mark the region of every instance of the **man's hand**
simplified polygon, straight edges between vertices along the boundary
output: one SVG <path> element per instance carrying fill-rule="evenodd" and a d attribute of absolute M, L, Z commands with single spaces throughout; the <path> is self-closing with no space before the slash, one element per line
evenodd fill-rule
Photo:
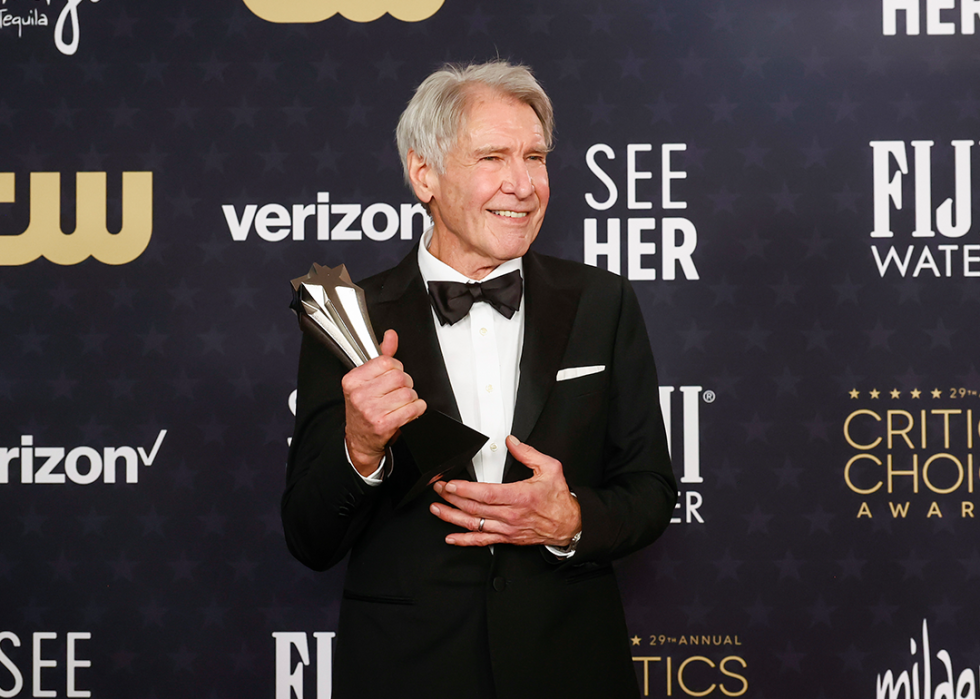
<path fill-rule="evenodd" d="M 533 471 L 533 476 L 525 481 L 505 484 L 478 483 L 466 481 L 437 482 L 433 487 L 439 495 L 454 507 L 434 503 L 430 509 L 437 517 L 470 531 L 446 536 L 447 544 L 462 546 L 482 546 L 501 544 L 567 546 L 575 534 L 581 530 L 581 512 L 577 500 L 569 492 L 560 462 L 509 436 L 506 445 L 515 458 Z M 480 532 L 480 520 L 485 520 Z"/>
<path fill-rule="evenodd" d="M 426 405 L 415 393 L 411 377 L 404 372 L 402 363 L 393 358 L 398 346 L 398 335 L 392 330 L 387 330 L 380 345 L 381 355 L 348 372 L 342 380 L 346 409 L 346 440 L 348 452 L 355 470 L 367 477 L 377 470 L 388 444 L 402 426 L 424 413 Z"/>

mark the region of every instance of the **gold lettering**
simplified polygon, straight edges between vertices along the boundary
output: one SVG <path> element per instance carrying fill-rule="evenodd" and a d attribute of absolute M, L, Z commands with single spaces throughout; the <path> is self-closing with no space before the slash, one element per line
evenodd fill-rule
<path fill-rule="evenodd" d="M 76 174 L 76 228 L 72 234 L 64 234 L 61 228 L 61 173 L 31 173 L 30 223 L 22 234 L 0 236 L 0 265 L 23 265 L 42 257 L 60 265 L 76 265 L 91 256 L 105 264 L 120 265 L 133 261 L 146 250 L 152 233 L 152 172 L 123 172 L 122 177 L 122 228 L 118 234 L 110 234 L 106 225 L 106 172 L 81 172 Z M 0 182 L 0 190 L 8 186 L 11 181 L 4 177 Z"/>
<path fill-rule="evenodd" d="M 879 480 L 874 486 L 868 489 L 861 489 L 854 485 L 850 477 L 850 468 L 855 462 L 861 459 L 870 459 L 877 465 L 882 465 L 882 461 L 875 456 L 870 454 L 857 454 L 848 461 L 845 467 L 844 475 L 846 483 L 851 490 L 860 494 L 870 494 L 876 492 L 882 485 L 882 481 Z"/>
<path fill-rule="evenodd" d="M 893 493 L 893 476 L 911 476 L 913 479 L 913 492 L 918 494 L 918 454 L 912 454 L 913 466 L 912 471 L 899 471 L 893 469 L 893 458 L 891 454 L 887 454 L 887 470 L 888 486 L 887 493 Z"/>
<path fill-rule="evenodd" d="M 656 656 L 633 656 L 633 662 L 639 661 L 643 663 L 644 691 L 643 697 L 649 696 L 649 662 L 660 662 L 662 657 Z"/>
<path fill-rule="evenodd" d="M 748 685 L 747 679 L 743 676 L 727 670 L 726 665 L 729 661 L 738 661 L 743 668 L 747 667 L 746 661 L 738 656 L 728 656 L 720 662 L 719 667 L 722 674 L 728 677 L 739 680 L 743 686 L 740 691 L 734 691 L 728 690 L 722 683 L 719 687 L 722 693 L 730 697 L 742 696 L 747 691 Z"/>
<path fill-rule="evenodd" d="M 944 423 L 944 448 L 949 450 L 950 444 L 950 428 L 949 419 L 950 415 L 962 414 L 962 410 L 958 409 L 934 409 L 930 412 L 934 414 L 939 414 L 943 415 Z"/>
<path fill-rule="evenodd" d="M 693 656 L 684 660 L 679 666 L 677 676 L 678 684 L 683 691 L 690 696 L 700 697 L 708 695 L 716 688 L 716 684 L 712 683 L 708 689 L 700 692 L 695 691 L 687 687 L 682 676 L 687 665 L 695 661 L 705 662 L 710 667 L 715 667 L 715 664 L 709 659 L 703 656 Z"/>
<path fill-rule="evenodd" d="M 938 494 L 948 494 L 955 491 L 962 483 L 964 479 L 964 470 L 961 462 L 954 456 L 950 454 L 940 453 L 932 456 L 923 464 L 922 477 L 923 481 L 929 489 Z M 958 477 L 954 485 L 946 489 L 935 488 L 928 479 L 928 471 L 930 466 L 935 460 L 940 458 L 947 458 L 955 464 L 958 471 Z"/>
<path fill-rule="evenodd" d="M 881 441 L 881 437 L 878 437 L 875 441 L 868 445 L 861 445 L 856 443 L 851 437 L 849 433 L 849 427 L 852 419 L 859 415 L 865 414 L 874 417 L 876 421 L 881 422 L 881 417 L 876 413 L 866 409 L 861 409 L 850 414 L 845 421 L 843 431 L 846 440 L 853 448 L 865 450 L 871 449 L 878 445 Z"/>
<path fill-rule="evenodd" d="M 857 518 L 862 518 L 860 517 L 865 516 L 869 518 L 873 518 L 869 508 L 866 502 L 862 502 L 857 515 Z"/>
<path fill-rule="evenodd" d="M 915 448 L 907 433 L 914 427 L 914 419 L 909 412 L 902 410 L 889 410 L 887 413 L 887 423 L 888 449 L 893 449 L 893 435 L 899 435 L 903 438 L 910 449 Z M 906 418 L 907 423 L 904 429 L 895 429 L 893 425 L 893 416 L 901 415 Z"/>
<path fill-rule="evenodd" d="M 15 177 L 14 173 L 0 173 L 0 203 L 15 203 Z"/>
<path fill-rule="evenodd" d="M 967 409 L 967 448 L 972 450 L 973 446 L 973 435 L 971 427 L 972 423 L 972 409 Z"/>
<path fill-rule="evenodd" d="M 974 516 L 974 503 L 967 501 L 963 501 L 961 504 L 961 517 L 964 518 L 968 517 L 972 519 Z"/>
<path fill-rule="evenodd" d="M 930 518 L 935 515 L 942 518 L 942 514 L 940 509 L 937 503 L 933 501 L 930 506 L 929 510 L 927 514 L 927 518 Z"/>
<path fill-rule="evenodd" d="M 246 6 L 255 14 L 266 21 L 278 23 L 310 23 L 322 21 L 338 13 L 349 20 L 362 23 L 373 21 L 387 13 L 402 21 L 413 22 L 424 20 L 435 14 L 441 7 L 445 0 L 291 0 L 287 3 L 280 0 L 244 0 Z"/>
<path fill-rule="evenodd" d="M 892 512 L 893 518 L 897 518 L 900 515 L 904 519 L 907 515 L 909 509 L 910 503 L 908 501 L 904 503 L 904 508 L 901 503 L 896 504 L 896 503 L 889 502 L 889 506 Z"/>

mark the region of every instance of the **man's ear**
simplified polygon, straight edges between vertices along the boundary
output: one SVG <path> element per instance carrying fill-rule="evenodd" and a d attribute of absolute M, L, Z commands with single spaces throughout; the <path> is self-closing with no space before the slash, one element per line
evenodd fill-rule
<path fill-rule="evenodd" d="M 434 195 L 435 173 L 432 167 L 413 150 L 409 150 L 407 155 L 408 173 L 411 184 L 417 198 L 423 203 L 428 204 L 432 199 Z"/>

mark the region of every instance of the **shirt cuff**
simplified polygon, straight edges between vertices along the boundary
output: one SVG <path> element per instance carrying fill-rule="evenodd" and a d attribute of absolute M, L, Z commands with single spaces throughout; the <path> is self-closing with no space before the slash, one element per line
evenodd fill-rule
<path fill-rule="evenodd" d="M 563 559 L 571 558 L 575 553 L 579 541 L 581 537 L 581 531 L 577 532 L 568 545 L 564 547 L 557 547 L 546 545 L 546 549 L 556 556 Z"/>
<path fill-rule="evenodd" d="M 358 471 L 353 465 L 345 439 L 344 444 L 345 454 L 348 462 L 365 484 L 374 487 L 381 485 L 384 481 L 383 477 L 385 473 L 385 467 L 388 456 L 388 451 L 383 457 L 377 469 L 372 474 L 365 476 Z"/>

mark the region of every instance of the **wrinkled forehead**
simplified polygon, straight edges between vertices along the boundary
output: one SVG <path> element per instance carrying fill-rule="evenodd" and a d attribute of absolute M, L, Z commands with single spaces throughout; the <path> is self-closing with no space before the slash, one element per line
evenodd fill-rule
<path fill-rule="evenodd" d="M 469 88 L 464 96 L 463 108 L 460 117 L 456 135 L 456 145 L 460 145 L 471 133 L 474 122 L 485 118 L 489 121 L 493 117 L 488 117 L 488 113 L 493 107 L 498 106 L 512 107 L 519 111 L 525 111 L 534 118 L 534 129 L 542 149 L 546 148 L 546 137 L 543 123 L 531 105 L 507 93 L 487 86 L 480 85 Z M 505 121 L 501 120 L 500 125 L 505 125 Z"/>

